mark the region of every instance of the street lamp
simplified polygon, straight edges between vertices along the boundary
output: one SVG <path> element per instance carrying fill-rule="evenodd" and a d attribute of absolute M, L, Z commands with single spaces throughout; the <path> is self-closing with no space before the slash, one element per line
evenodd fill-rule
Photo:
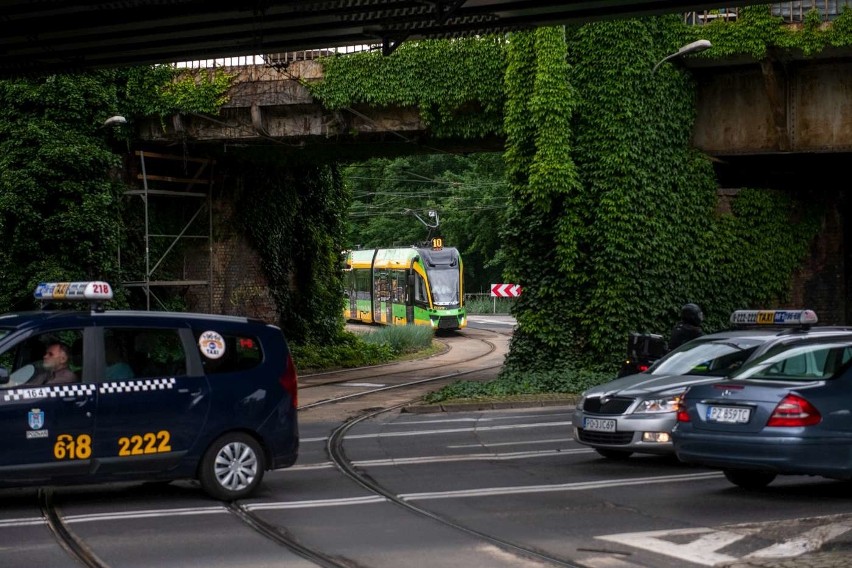
<path fill-rule="evenodd" d="M 127 119 L 123 116 L 117 115 L 109 118 L 105 120 L 102 126 L 103 127 L 113 126 L 118 125 L 122 125 L 127 123 Z"/>
<path fill-rule="evenodd" d="M 657 68 L 663 63 L 671 59 L 682 56 L 703 51 L 713 46 L 709 40 L 701 39 L 685 45 L 681 47 L 678 51 L 667 56 L 657 63 L 652 70 L 652 75 L 656 72 Z"/>

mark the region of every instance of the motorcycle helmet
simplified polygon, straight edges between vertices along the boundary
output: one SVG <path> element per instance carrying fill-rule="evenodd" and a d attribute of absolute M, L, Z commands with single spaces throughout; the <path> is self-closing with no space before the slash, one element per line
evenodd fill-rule
<path fill-rule="evenodd" d="M 702 323 L 704 318 L 703 313 L 698 305 L 691 303 L 686 303 L 681 310 L 681 319 L 685 322 L 699 327 Z"/>

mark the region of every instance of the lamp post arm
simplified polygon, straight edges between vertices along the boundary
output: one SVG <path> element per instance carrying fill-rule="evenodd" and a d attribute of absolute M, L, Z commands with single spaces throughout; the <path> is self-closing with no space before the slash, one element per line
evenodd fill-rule
<path fill-rule="evenodd" d="M 667 56 L 658 62 L 653 68 L 651 73 L 652 75 L 656 73 L 657 69 L 665 62 L 670 60 L 679 55 L 678 53 L 674 53 Z"/>
<path fill-rule="evenodd" d="M 667 56 L 657 63 L 653 68 L 651 74 L 653 75 L 660 66 L 665 62 L 671 59 L 689 54 L 696 53 L 709 49 L 712 45 L 710 41 L 705 39 L 701 39 L 685 45 L 678 49 L 678 51 Z"/>

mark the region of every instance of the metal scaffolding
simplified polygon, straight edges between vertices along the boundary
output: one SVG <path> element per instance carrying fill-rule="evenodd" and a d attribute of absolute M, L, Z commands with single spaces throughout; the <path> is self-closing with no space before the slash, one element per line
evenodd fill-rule
<path fill-rule="evenodd" d="M 135 151 L 140 160 L 141 170 L 136 177 L 141 181 L 142 189 L 130 189 L 124 193 L 128 196 L 140 196 L 144 211 L 144 273 L 141 277 L 123 282 L 124 287 L 142 287 L 146 300 L 146 309 L 150 311 L 152 298 L 165 310 L 165 306 L 152 289 L 159 287 L 181 287 L 206 286 L 208 293 L 208 310 L 212 311 L 213 301 L 213 257 L 212 208 L 213 160 L 141 151 Z M 206 240 L 207 262 L 207 279 L 186 279 L 186 258 L 184 262 L 183 278 L 156 278 L 155 275 L 178 244 L 188 240 Z M 164 215 L 164 209 L 178 200 L 192 204 L 184 211 L 192 213 L 189 219 L 174 233 L 152 233 L 152 221 L 158 215 Z M 197 220 L 207 215 L 207 234 L 189 232 Z M 152 248 L 160 252 L 162 240 L 166 240 L 166 248 L 152 259 Z M 196 170 L 188 176 L 184 173 L 191 164 Z M 182 175 L 175 175 L 175 169 Z M 119 266 L 122 259 L 119 252 Z M 151 247 L 156 240 L 157 246 Z"/>

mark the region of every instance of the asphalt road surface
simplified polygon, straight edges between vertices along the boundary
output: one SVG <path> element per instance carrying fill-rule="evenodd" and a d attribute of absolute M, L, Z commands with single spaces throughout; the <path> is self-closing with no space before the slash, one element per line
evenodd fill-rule
<path fill-rule="evenodd" d="M 570 406 L 428 413 L 405 412 L 407 405 L 427 391 L 458 379 L 485 380 L 497 375 L 514 323 L 503 318 L 474 317 L 466 331 L 440 338 L 446 350 L 430 359 L 345 372 L 301 377 L 300 406 L 301 452 L 296 467 L 269 473 L 253 498 L 228 505 L 207 498 L 194 483 L 108 485 L 53 489 L 51 496 L 60 527 L 88 552 L 89 564 L 82 564 L 46 520 L 44 493 L 33 489 L 0 491 L 0 566 L 219 567 L 338 566 L 345 567 L 505 567 L 576 566 L 595 568 L 738 566 L 842 566 L 852 537 L 852 484 L 802 477 L 781 478 L 763 492 L 747 492 L 730 485 L 719 472 L 686 466 L 670 458 L 637 456 L 625 461 L 610 461 L 571 440 Z"/>

